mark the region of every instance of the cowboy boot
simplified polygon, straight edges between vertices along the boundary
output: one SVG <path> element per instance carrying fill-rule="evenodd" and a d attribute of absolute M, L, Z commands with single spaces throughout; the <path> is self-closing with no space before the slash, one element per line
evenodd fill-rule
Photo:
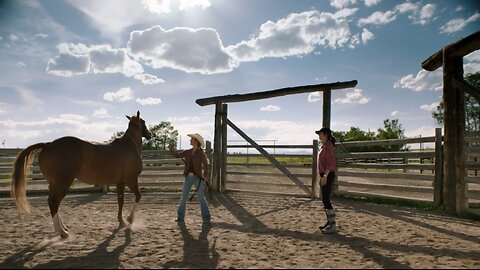
<path fill-rule="evenodd" d="M 337 232 L 336 224 L 335 219 L 335 214 L 333 209 L 326 209 L 327 219 L 328 224 L 322 231 L 323 234 L 331 234 Z"/>
<path fill-rule="evenodd" d="M 328 218 L 327 209 L 324 209 L 325 214 L 327 218 L 327 219 L 326 223 L 322 226 L 319 226 L 320 231 L 321 230 L 323 230 L 328 226 L 329 222 L 328 224 Z"/>

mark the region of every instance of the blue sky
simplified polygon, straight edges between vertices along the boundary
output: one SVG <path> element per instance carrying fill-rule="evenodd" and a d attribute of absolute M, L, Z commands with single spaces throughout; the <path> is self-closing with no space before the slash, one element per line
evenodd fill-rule
<path fill-rule="evenodd" d="M 295 86 L 357 80 L 356 88 L 332 91 L 332 130 L 347 131 L 352 126 L 374 131 L 383 125 L 385 119 L 399 119 L 407 136 L 432 136 L 437 126 L 431 116 L 431 111 L 441 99 L 442 71 L 428 72 L 421 69 L 421 62 L 441 48 L 480 29 L 480 4 L 476 1 L 319 0 L 315 1 L 279 0 L 174 0 L 88 1 L 84 0 L 14 1 L 2 0 L 0 5 L 0 142 L 7 148 L 24 147 L 42 141 L 49 141 L 68 135 L 99 142 L 108 141 L 115 132 L 125 130 L 128 124 L 124 114 L 133 115 L 138 109 L 148 125 L 169 120 L 182 136 L 182 148 L 188 147 L 186 133 L 199 132 L 208 140 L 213 140 L 214 106 L 201 107 L 195 103 L 195 99 L 228 94 L 240 94 Z M 313 131 L 321 127 L 322 111 L 321 92 L 229 104 L 229 119 L 253 138 L 259 140 L 276 140 L 276 144 L 305 144 L 317 138 Z M 478 50 L 464 58 L 465 73 L 480 71 L 480 54 Z M 229 129 L 229 139 L 236 140 L 240 137 Z"/>

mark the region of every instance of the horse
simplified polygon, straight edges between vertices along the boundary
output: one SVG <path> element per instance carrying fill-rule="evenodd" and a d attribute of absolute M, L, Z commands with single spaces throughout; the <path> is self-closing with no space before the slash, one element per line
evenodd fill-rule
<path fill-rule="evenodd" d="M 128 128 L 123 136 L 105 144 L 93 143 L 71 136 L 62 137 L 51 142 L 44 142 L 31 145 L 19 153 L 15 159 L 11 185 L 11 194 L 20 210 L 29 213 L 30 209 L 26 194 L 26 181 L 28 170 L 36 153 L 38 153 L 38 162 L 41 172 L 48 182 L 48 203 L 53 222 L 54 230 L 63 238 L 69 238 L 68 228 L 64 224 L 58 212 L 60 204 L 75 179 L 91 185 L 116 185 L 117 189 L 118 213 L 119 229 L 126 226 L 122 216 L 122 210 L 124 202 L 125 185 L 135 194 L 135 201 L 127 221 L 133 223 L 135 211 L 141 197 L 138 185 L 138 179 L 143 167 L 141 154 L 142 144 L 142 138 L 151 139 L 151 133 L 145 125 L 145 121 L 141 117 L 138 110 L 136 116 L 126 116 L 129 121 Z"/>

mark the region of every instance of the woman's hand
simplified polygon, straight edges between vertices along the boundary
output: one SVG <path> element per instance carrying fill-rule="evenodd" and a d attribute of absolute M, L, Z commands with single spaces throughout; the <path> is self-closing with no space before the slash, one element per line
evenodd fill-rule
<path fill-rule="evenodd" d="M 320 185 L 323 186 L 327 184 L 327 178 L 328 177 L 325 176 L 321 177 L 320 181 Z"/>

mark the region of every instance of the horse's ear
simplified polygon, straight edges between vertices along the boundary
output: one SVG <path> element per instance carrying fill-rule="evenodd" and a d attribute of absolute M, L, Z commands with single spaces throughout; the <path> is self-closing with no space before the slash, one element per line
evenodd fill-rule
<path fill-rule="evenodd" d="M 129 121 L 131 117 L 130 117 L 126 115 L 124 116 L 126 116 Z"/>
<path fill-rule="evenodd" d="M 137 111 L 137 118 L 140 118 L 140 113 L 141 112 Z"/>

